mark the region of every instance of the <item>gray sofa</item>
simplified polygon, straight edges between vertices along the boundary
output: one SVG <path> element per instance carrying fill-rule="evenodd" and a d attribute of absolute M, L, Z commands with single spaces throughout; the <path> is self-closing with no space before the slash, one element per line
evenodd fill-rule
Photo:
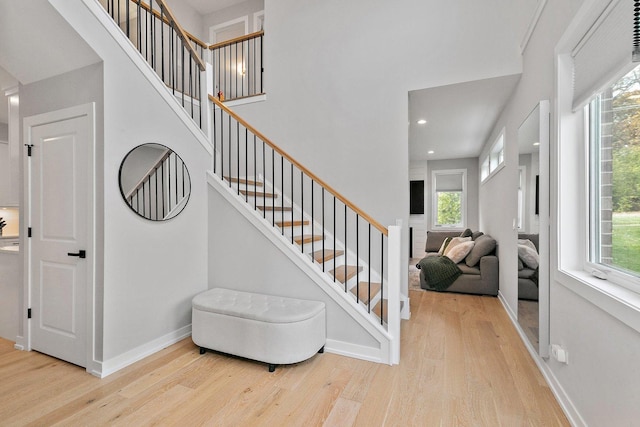
<path fill-rule="evenodd" d="M 537 270 L 534 270 L 519 262 L 518 271 L 518 298 L 520 299 L 537 301 L 538 299 Z M 539 252 L 539 238 L 538 234 L 522 234 L 518 234 L 518 239 L 527 239 L 531 241 Z"/>
<path fill-rule="evenodd" d="M 496 247 L 488 254 L 481 256 L 477 264 L 470 266 L 466 262 L 472 254 L 457 264 L 462 273 L 446 290 L 446 292 L 452 292 L 472 294 L 497 296 L 499 288 L 499 277 L 498 258 L 496 254 Z M 426 244 L 425 248 L 426 256 L 437 256 L 440 248 L 447 237 L 456 237 L 460 236 L 460 232 L 439 231 L 428 231 Z M 420 283 L 422 288 L 428 290 L 436 290 L 427 283 L 423 270 L 420 274 Z M 482 241 L 486 243 L 490 238 L 495 246 L 495 242 L 489 235 L 483 235 Z M 479 233 L 474 233 L 474 240 L 480 238 Z"/>

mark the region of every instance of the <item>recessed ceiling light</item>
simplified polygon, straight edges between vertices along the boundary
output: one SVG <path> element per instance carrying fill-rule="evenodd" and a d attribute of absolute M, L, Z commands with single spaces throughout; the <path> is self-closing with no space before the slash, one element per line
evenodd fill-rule
<path fill-rule="evenodd" d="M 419 124 L 426 124 L 427 122 L 428 121 L 424 119 L 420 119 L 416 122 Z"/>
<path fill-rule="evenodd" d="M 432 150 L 430 150 L 426 153 L 429 154 L 434 154 L 434 151 Z"/>
<path fill-rule="evenodd" d="M 535 142 L 534 141 L 533 146 L 538 146 L 541 144 L 539 142 Z"/>

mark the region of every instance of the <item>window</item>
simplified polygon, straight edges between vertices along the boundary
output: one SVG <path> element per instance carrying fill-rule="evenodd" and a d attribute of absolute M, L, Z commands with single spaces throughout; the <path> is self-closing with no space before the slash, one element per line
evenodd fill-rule
<path fill-rule="evenodd" d="M 609 275 L 612 268 L 616 273 L 640 277 L 640 65 L 608 87 L 589 102 L 587 116 L 589 121 L 590 213 L 589 227 L 590 231 L 589 260 L 599 268 L 605 268 Z"/>
<path fill-rule="evenodd" d="M 503 167 L 504 163 L 504 129 L 503 129 L 491 147 L 490 151 L 485 156 L 481 164 L 481 181 L 483 182 L 490 177 L 494 175 L 497 171 Z"/>
<path fill-rule="evenodd" d="M 466 225 L 466 169 L 459 170 L 448 170 L 434 171 L 432 175 L 433 190 L 433 211 L 432 215 L 433 221 L 433 228 L 463 229 Z"/>

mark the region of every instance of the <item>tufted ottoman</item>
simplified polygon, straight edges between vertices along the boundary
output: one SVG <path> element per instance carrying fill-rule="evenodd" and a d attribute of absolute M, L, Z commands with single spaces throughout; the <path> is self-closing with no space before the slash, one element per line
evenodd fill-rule
<path fill-rule="evenodd" d="M 201 355 L 208 349 L 268 363 L 270 372 L 274 371 L 276 365 L 295 363 L 308 359 L 317 352 L 323 352 L 326 339 L 325 304 L 321 302 L 279 297 L 219 288 L 214 288 L 195 296 L 192 302 L 192 340 L 200 349 Z"/>

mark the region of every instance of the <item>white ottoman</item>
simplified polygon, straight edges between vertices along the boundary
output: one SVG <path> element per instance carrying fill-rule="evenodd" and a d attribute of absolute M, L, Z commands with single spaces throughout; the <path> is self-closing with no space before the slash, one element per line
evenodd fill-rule
<path fill-rule="evenodd" d="M 273 373 L 276 365 L 296 363 L 308 359 L 316 353 L 323 353 L 326 337 L 325 303 L 321 302 L 279 297 L 219 288 L 214 288 L 194 297 L 192 303 L 192 341 L 199 346 L 201 355 L 208 349 L 259 361 L 269 364 L 269 371 Z"/>

